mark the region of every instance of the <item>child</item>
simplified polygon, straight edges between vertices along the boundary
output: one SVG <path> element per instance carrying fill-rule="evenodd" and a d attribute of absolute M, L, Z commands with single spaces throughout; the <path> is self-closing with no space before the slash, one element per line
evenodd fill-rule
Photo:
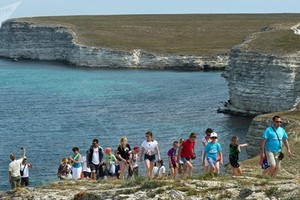
<path fill-rule="evenodd" d="M 110 147 L 109 147 L 105 149 L 106 157 L 106 167 L 107 175 L 111 176 L 111 177 L 115 176 L 116 172 L 116 165 L 115 165 L 117 161 L 117 160 L 114 154 L 112 154 L 111 149 Z"/>
<path fill-rule="evenodd" d="M 165 177 L 166 173 L 166 171 L 165 167 L 163 163 L 163 160 L 159 160 L 157 161 L 158 169 L 158 177 L 161 178 Z"/>
<path fill-rule="evenodd" d="M 89 179 L 91 178 L 91 171 L 90 167 L 87 166 L 87 157 L 85 154 L 84 157 L 83 155 L 81 159 L 82 165 L 82 178 Z M 86 151 L 86 154 L 88 154 L 88 151 Z"/>
<path fill-rule="evenodd" d="M 138 157 L 139 152 L 139 148 L 138 146 L 134 146 L 134 151 L 130 154 L 129 161 L 128 175 L 128 179 L 132 177 L 133 174 L 135 178 L 138 177 L 138 165 L 139 155 Z"/>
<path fill-rule="evenodd" d="M 221 145 L 216 141 L 217 139 L 217 133 L 213 132 L 212 132 L 210 136 L 211 141 L 207 143 L 207 144 L 204 149 L 204 157 L 206 157 L 210 168 L 210 173 L 213 174 L 218 174 L 217 164 L 218 160 L 217 158 L 219 155 L 220 160 L 220 164 L 223 164 L 223 158 Z M 203 160 L 202 163 L 203 167 L 205 164 L 205 163 Z"/>
<path fill-rule="evenodd" d="M 202 158 L 202 162 L 204 162 L 204 172 L 207 173 L 209 172 L 209 165 L 206 158 L 204 156 L 204 149 L 207 144 L 207 143 L 211 141 L 210 138 L 210 134 L 214 131 L 210 128 L 207 128 L 205 132 L 205 136 L 201 139 L 202 147 L 203 145 Z"/>
<path fill-rule="evenodd" d="M 57 174 L 60 180 L 72 179 L 72 177 L 71 170 L 72 172 L 71 166 L 67 163 L 69 162 L 68 158 L 63 158 L 61 161 L 61 163 L 58 169 L 58 170 Z"/>
<path fill-rule="evenodd" d="M 153 177 L 158 177 L 158 169 L 157 162 L 155 162 L 154 165 L 152 173 Z"/>
<path fill-rule="evenodd" d="M 178 174 L 181 174 L 182 173 L 183 163 L 180 159 L 178 165 Z M 182 137 L 179 141 L 178 149 L 180 146 L 181 146 L 184 140 Z"/>
<path fill-rule="evenodd" d="M 171 177 L 175 179 L 176 177 L 177 171 L 179 167 L 178 166 L 177 160 L 176 157 L 176 153 L 178 146 L 178 141 L 174 141 L 173 144 L 173 146 L 170 150 L 169 148 L 168 155 L 169 165 L 170 169 Z"/>
<path fill-rule="evenodd" d="M 233 175 L 240 176 L 242 174 L 242 170 L 238 162 L 239 158 L 239 154 L 241 150 L 240 147 L 248 146 L 248 144 L 247 143 L 243 144 L 238 144 L 238 138 L 237 136 L 233 136 L 231 139 L 231 142 L 229 147 L 230 151 L 229 158 L 230 163 L 233 168 Z"/>

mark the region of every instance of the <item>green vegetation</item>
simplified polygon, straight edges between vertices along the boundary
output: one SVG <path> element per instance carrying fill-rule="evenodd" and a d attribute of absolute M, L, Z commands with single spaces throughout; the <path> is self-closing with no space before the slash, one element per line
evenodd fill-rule
<path fill-rule="evenodd" d="M 60 24 L 69 26 L 76 32 L 78 42 L 97 47 L 102 47 L 123 50 L 141 49 L 158 54 L 208 55 L 223 54 L 228 53 L 233 46 L 242 43 L 245 38 L 252 33 L 271 27 L 275 24 L 295 24 L 299 22 L 300 14 L 188 14 L 184 15 L 141 15 L 107 16 L 75 16 L 53 17 L 24 18 L 19 20 L 39 23 L 56 24 Z M 292 31 L 282 31 L 278 36 L 276 32 L 272 32 L 271 38 L 267 33 L 264 37 L 268 38 L 267 43 L 270 43 L 270 47 L 286 48 L 292 50 L 296 48 L 297 43 L 299 48 L 299 41 L 293 45 L 296 38 L 292 36 Z M 257 48 L 265 46 L 265 38 L 253 44 Z M 272 40 L 272 43 L 268 40 Z"/>
<path fill-rule="evenodd" d="M 278 189 L 277 187 L 272 187 L 268 189 L 265 191 L 265 192 L 268 197 L 278 197 L 279 194 Z"/>

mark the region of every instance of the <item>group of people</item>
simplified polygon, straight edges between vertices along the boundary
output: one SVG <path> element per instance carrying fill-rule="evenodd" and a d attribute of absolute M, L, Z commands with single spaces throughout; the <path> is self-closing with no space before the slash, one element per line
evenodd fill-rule
<path fill-rule="evenodd" d="M 22 158 L 18 159 L 16 159 L 16 157 L 14 153 L 10 153 L 10 159 L 11 161 L 9 165 L 9 181 L 11 185 L 11 189 L 15 189 L 21 186 L 23 186 L 24 187 L 29 185 L 29 169 L 32 168 L 32 164 L 28 162 L 27 163 L 26 151 L 25 147 L 21 147 L 22 153 Z"/>
<path fill-rule="evenodd" d="M 94 139 L 90 147 L 83 157 L 79 152 L 79 147 L 72 148 L 73 156 L 62 159 L 57 174 L 60 179 L 96 179 L 109 177 L 123 179 L 125 178 L 126 168 L 127 170 L 127 178 L 135 177 L 139 176 L 138 163 L 144 160 L 146 169 L 146 177 L 149 178 L 166 176 L 166 170 L 162 160 L 160 151 L 158 146 L 158 142 L 154 139 L 152 132 L 145 132 L 146 138 L 140 146 L 135 146 L 132 150 L 126 137 L 121 137 L 119 146 L 114 153 L 109 146 L 104 150 L 99 144 L 98 140 Z M 275 177 L 279 169 L 282 155 L 282 144 L 286 145 L 288 156 L 292 155 L 285 130 L 281 127 L 281 116 L 273 116 L 273 124 L 264 131 L 261 144 L 261 162 L 264 167 L 263 176 L 268 174 L 272 177 Z M 189 177 L 193 176 L 193 161 L 196 157 L 195 146 L 197 136 L 196 133 L 191 133 L 188 139 L 178 141 L 174 141 L 172 147 L 167 151 L 170 176 L 175 179 L 178 176 L 183 179 L 187 171 Z M 205 132 L 205 136 L 200 140 L 203 147 L 202 159 L 202 163 L 205 173 L 215 174 L 219 174 L 219 165 L 223 165 L 223 159 L 222 148 L 218 140 L 218 134 L 209 127 Z M 248 146 L 248 144 L 238 144 L 238 136 L 232 136 L 229 147 L 229 162 L 232 168 L 233 175 L 242 175 L 242 170 L 239 162 L 239 154 L 242 147 Z M 20 170 L 26 162 L 25 151 L 23 147 L 23 157 L 16 161 L 14 154 L 9 155 L 12 161 L 9 166 L 9 175 L 12 189 L 19 185 Z M 31 167 L 31 164 L 26 166 Z"/>

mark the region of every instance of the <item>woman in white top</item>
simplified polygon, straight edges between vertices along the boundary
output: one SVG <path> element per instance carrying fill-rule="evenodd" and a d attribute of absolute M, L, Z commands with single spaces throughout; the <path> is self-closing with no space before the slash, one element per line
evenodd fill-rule
<path fill-rule="evenodd" d="M 22 162 L 20 166 L 21 182 L 21 186 L 23 186 L 24 187 L 29 185 L 29 168 L 33 167 L 32 166 L 31 163 L 27 162 L 27 158 L 25 157 Z"/>
<path fill-rule="evenodd" d="M 142 146 L 141 144 L 142 149 L 141 154 L 142 156 L 144 153 L 144 158 L 147 171 L 146 172 L 146 177 L 151 178 L 152 178 L 153 169 L 155 162 L 155 154 L 159 155 L 158 156 L 158 160 L 162 160 L 160 158 L 160 154 L 157 141 L 155 140 L 154 140 L 152 132 L 146 132 L 146 134 L 145 134 L 147 139 L 143 141 Z M 143 156 L 140 157 L 141 161 Z"/>
<path fill-rule="evenodd" d="M 204 169 L 205 173 L 208 173 L 209 171 L 209 166 L 208 162 L 206 158 L 204 158 L 204 149 L 207 144 L 207 143 L 211 141 L 210 136 L 210 134 L 214 131 L 210 128 L 207 128 L 205 132 L 206 133 L 206 137 L 205 135 L 201 140 L 202 146 L 203 146 L 202 151 L 202 164 L 204 159 Z M 219 174 L 219 162 L 216 163 L 217 171 Z"/>
<path fill-rule="evenodd" d="M 207 134 L 201 139 L 202 147 L 203 145 L 202 152 L 202 164 L 204 159 L 204 169 L 205 173 L 208 173 L 209 169 L 209 165 L 206 158 L 204 158 L 204 147 L 208 144 L 206 143 L 210 142 L 210 134 L 214 131 L 210 128 L 207 128 L 205 132 Z"/>

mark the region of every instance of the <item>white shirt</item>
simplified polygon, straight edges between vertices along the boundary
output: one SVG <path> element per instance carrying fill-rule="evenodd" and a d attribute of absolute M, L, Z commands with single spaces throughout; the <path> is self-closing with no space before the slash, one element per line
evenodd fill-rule
<path fill-rule="evenodd" d="M 138 167 L 138 162 L 139 158 L 138 160 L 139 156 L 138 158 L 138 152 L 137 154 L 133 153 L 130 154 L 130 159 L 132 159 L 132 166 L 135 167 L 133 168 Z"/>
<path fill-rule="evenodd" d="M 87 167 L 87 161 L 86 156 L 82 156 L 81 160 L 82 164 L 82 171 L 85 172 L 91 172 L 91 169 Z"/>
<path fill-rule="evenodd" d="M 207 143 L 211 141 L 209 137 L 208 141 L 205 137 L 207 136 L 205 136 L 201 139 L 201 143 L 203 143 L 206 145 L 204 147 L 203 144 L 202 145 L 202 150 L 204 150 L 204 148 L 207 144 Z"/>
<path fill-rule="evenodd" d="M 24 178 L 26 177 L 29 177 L 29 165 L 31 164 L 27 163 L 24 165 L 21 163 L 20 168 L 20 170 L 24 171 L 23 172 L 23 176 L 20 176 Z"/>
<path fill-rule="evenodd" d="M 144 140 L 141 146 L 145 149 L 145 153 L 148 155 L 154 155 L 155 153 L 155 149 L 158 145 L 158 142 L 155 140 L 149 142 L 146 140 Z"/>
<path fill-rule="evenodd" d="M 99 148 L 97 147 L 95 148 L 93 148 L 93 152 L 92 163 L 96 165 L 98 165 L 100 163 L 99 156 Z"/>
<path fill-rule="evenodd" d="M 161 166 L 158 170 L 158 177 L 161 177 L 166 174 L 166 171 L 165 166 Z"/>
<path fill-rule="evenodd" d="M 20 165 L 23 160 L 23 158 L 20 159 L 12 161 L 9 165 L 9 172 L 11 172 L 11 176 L 14 177 L 19 177 L 20 175 Z"/>
<path fill-rule="evenodd" d="M 158 167 L 156 166 L 153 167 L 153 173 L 152 171 L 153 176 L 158 176 Z"/>

